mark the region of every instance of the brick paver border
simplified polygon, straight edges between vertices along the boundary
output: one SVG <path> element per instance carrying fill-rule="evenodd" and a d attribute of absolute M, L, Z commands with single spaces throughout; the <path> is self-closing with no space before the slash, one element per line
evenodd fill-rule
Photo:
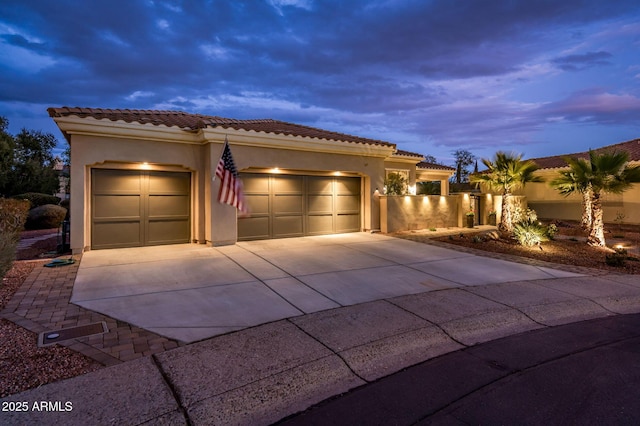
<path fill-rule="evenodd" d="M 108 316 L 85 309 L 70 302 L 73 286 L 77 273 L 81 256 L 72 256 L 76 262 L 72 265 L 53 268 L 44 267 L 44 262 L 38 263 L 30 274 L 5 307 L 0 316 L 34 333 L 39 333 L 49 330 L 79 326 L 101 321 L 106 323 L 109 331 L 103 334 L 78 338 L 60 344 L 95 360 L 106 366 L 112 365 L 168 350 L 186 344 L 159 335 Z"/>

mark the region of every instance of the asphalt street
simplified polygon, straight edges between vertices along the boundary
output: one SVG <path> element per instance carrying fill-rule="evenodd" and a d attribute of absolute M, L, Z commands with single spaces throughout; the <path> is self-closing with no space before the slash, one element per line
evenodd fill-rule
<path fill-rule="evenodd" d="M 546 425 L 636 425 L 640 424 L 640 313 L 598 319 L 532 331 L 467 348 L 435 358 L 323 402 L 279 423 L 283 425 L 409 425 L 413 424 Z"/>

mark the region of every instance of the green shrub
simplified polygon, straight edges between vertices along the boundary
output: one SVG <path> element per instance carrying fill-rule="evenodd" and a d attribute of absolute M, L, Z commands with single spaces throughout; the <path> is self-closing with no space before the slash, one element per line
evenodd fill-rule
<path fill-rule="evenodd" d="M 28 213 L 29 205 L 29 201 L 0 198 L 0 281 L 11 267 L 16 255 L 16 247 Z"/>
<path fill-rule="evenodd" d="M 384 182 L 385 188 L 386 188 L 385 195 L 405 195 L 407 191 L 407 180 L 399 173 L 392 172 L 394 173 L 389 173 Z"/>
<path fill-rule="evenodd" d="M 615 248 L 615 252 L 605 255 L 605 263 L 610 266 L 623 266 L 628 256 L 627 250 L 623 248 Z"/>
<path fill-rule="evenodd" d="M 31 208 L 39 207 L 40 206 L 50 204 L 58 205 L 61 200 L 59 197 L 47 194 L 39 193 L 30 193 L 17 194 L 11 198 L 26 200 L 30 201 L 31 204 Z"/>
<path fill-rule="evenodd" d="M 514 224 L 514 235 L 520 244 L 526 246 L 530 246 L 539 245 L 541 242 L 548 241 L 547 231 L 547 227 L 546 227 L 536 220 L 532 220 L 524 220 Z"/>
<path fill-rule="evenodd" d="M 27 218 L 26 225 L 26 229 L 45 229 L 56 228 L 60 226 L 66 215 L 67 211 L 65 208 L 57 205 L 49 204 L 37 207 L 30 210 Z"/>
<path fill-rule="evenodd" d="M 532 222 L 537 221 L 537 213 L 532 209 L 528 208 L 525 210 L 520 206 L 516 206 L 512 213 L 512 219 L 513 223 L 526 222 Z"/>
<path fill-rule="evenodd" d="M 556 224 L 552 223 L 548 225 L 546 229 L 546 235 L 549 240 L 554 240 L 558 232 L 558 228 Z"/>

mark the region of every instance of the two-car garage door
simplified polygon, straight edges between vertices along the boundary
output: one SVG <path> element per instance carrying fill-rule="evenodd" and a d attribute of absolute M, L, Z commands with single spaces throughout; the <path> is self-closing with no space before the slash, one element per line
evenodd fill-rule
<path fill-rule="evenodd" d="M 241 173 L 245 194 L 250 210 L 250 216 L 238 218 L 238 240 L 248 240 L 356 232 L 361 230 L 360 211 L 361 198 L 360 194 L 361 180 L 357 177 L 314 176 Z"/>
<path fill-rule="evenodd" d="M 180 172 L 165 172 L 103 169 L 92 169 L 92 241 L 91 245 L 93 249 L 184 243 L 190 242 L 190 194 L 191 188 L 190 173 Z"/>

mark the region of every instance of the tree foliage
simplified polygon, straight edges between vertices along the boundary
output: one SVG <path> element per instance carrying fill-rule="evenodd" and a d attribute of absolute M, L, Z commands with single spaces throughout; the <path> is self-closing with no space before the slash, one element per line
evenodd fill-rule
<path fill-rule="evenodd" d="M 386 178 L 384 184 L 386 189 L 385 194 L 388 195 L 405 195 L 407 192 L 407 180 L 399 173 L 392 172 L 388 174 Z"/>
<path fill-rule="evenodd" d="M 49 194 L 54 194 L 59 186 L 58 174 L 54 169 L 54 158 L 52 152 L 56 145 L 56 139 L 52 134 L 24 129 L 17 135 L 13 136 L 7 132 L 8 120 L 0 116 L 0 195 L 9 196 L 22 193 L 33 192 Z"/>
<path fill-rule="evenodd" d="M 474 163 L 476 157 L 470 152 L 466 150 L 460 149 L 454 152 L 453 154 L 455 158 L 455 166 L 456 172 L 454 176 L 454 182 L 458 184 L 465 182 L 468 182 L 470 173 L 467 167 Z"/>
<path fill-rule="evenodd" d="M 471 175 L 471 183 L 479 183 L 485 186 L 490 190 L 500 193 L 503 197 L 502 202 L 502 211 L 499 229 L 508 232 L 513 232 L 513 209 L 512 196 L 514 191 L 523 187 L 530 182 L 542 182 L 541 178 L 533 174 L 538 168 L 534 161 L 522 161 L 522 154 L 508 153 L 500 151 L 495 154 L 494 160 L 482 159 L 482 161 L 487 168 L 486 172 Z"/>

